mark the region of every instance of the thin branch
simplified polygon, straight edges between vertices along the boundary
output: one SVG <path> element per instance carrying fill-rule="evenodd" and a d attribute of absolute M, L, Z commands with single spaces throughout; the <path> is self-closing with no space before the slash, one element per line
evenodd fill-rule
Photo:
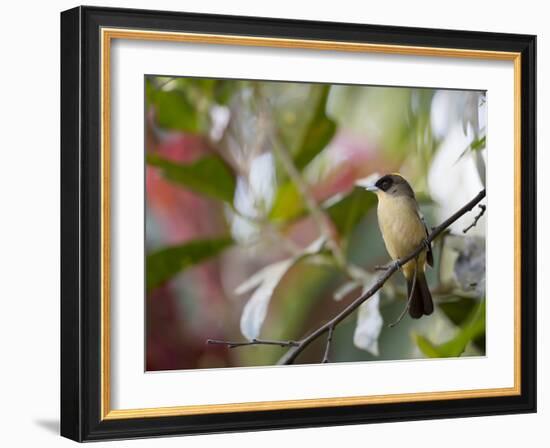
<path fill-rule="evenodd" d="M 407 256 L 396 261 L 390 268 L 386 270 L 370 288 L 346 307 L 332 319 L 299 341 L 297 346 L 291 348 L 279 359 L 278 364 L 283 365 L 292 364 L 299 354 L 312 342 L 327 331 L 331 327 L 335 326 L 355 311 L 358 307 L 375 294 L 396 271 L 408 261 L 418 256 L 425 248 L 425 243 L 430 243 L 448 227 L 458 220 L 462 216 L 473 209 L 486 195 L 486 190 L 484 189 L 469 202 L 441 224 L 432 230 L 426 241 L 421 243 L 414 251 Z"/>
<path fill-rule="evenodd" d="M 376 271 L 385 271 L 392 267 L 393 263 L 387 263 L 389 264 L 381 265 L 375 265 L 373 269 Z"/>
<path fill-rule="evenodd" d="M 366 273 L 360 268 L 354 269 L 347 264 L 345 255 L 340 245 L 333 236 L 332 229 L 332 222 L 330 218 L 314 197 L 309 186 L 305 180 L 294 162 L 293 158 L 287 147 L 281 143 L 280 131 L 272 128 L 272 132 L 267 132 L 267 138 L 270 142 L 274 152 L 277 154 L 284 168 L 292 182 L 294 183 L 303 199 L 311 217 L 317 226 L 321 235 L 325 238 L 327 247 L 330 251 L 337 265 L 346 275 L 349 279 L 356 280 L 364 278 Z M 260 105 L 260 116 L 265 116 L 268 114 L 264 99 Z M 258 91 L 259 97 L 263 99 L 261 91 Z"/>
<path fill-rule="evenodd" d="M 209 339 L 206 342 L 211 345 L 224 345 L 229 348 L 233 348 L 245 346 L 258 345 L 271 345 L 283 347 L 290 347 L 297 346 L 299 342 L 293 341 L 265 340 L 261 339 L 252 339 L 251 341 L 239 342 L 234 342 L 221 340 Z"/>
<path fill-rule="evenodd" d="M 467 233 L 470 229 L 476 226 L 479 220 L 484 214 L 486 210 L 486 206 L 482 204 L 479 204 L 478 206 L 481 210 L 476 217 L 475 217 L 473 222 L 467 227 L 463 229 L 463 233 Z"/>
<path fill-rule="evenodd" d="M 232 201 L 229 205 L 231 211 L 237 216 L 247 221 L 251 224 L 257 226 L 261 231 L 265 230 L 279 242 L 283 245 L 286 250 L 293 256 L 298 256 L 303 249 L 290 238 L 285 237 L 265 216 L 252 216 L 240 211 Z M 260 110 L 258 114 L 258 123 L 254 141 L 250 145 L 252 149 L 251 154 L 248 158 L 250 162 L 263 147 L 267 137 L 267 120 L 264 113 Z M 249 173 L 250 169 L 243 169 L 243 163 L 234 163 L 232 164 L 243 179 L 250 184 Z M 217 151 L 222 158 L 226 159 L 225 153 L 230 151 Z M 218 149 L 218 144 L 214 146 Z M 243 137 L 241 140 L 245 140 Z"/>
<path fill-rule="evenodd" d="M 437 227 L 433 228 L 427 239 L 422 242 L 417 248 L 408 255 L 390 264 L 385 271 L 381 274 L 373 285 L 360 296 L 348 305 L 330 320 L 303 338 L 297 341 L 262 341 L 254 340 L 249 342 L 235 343 L 231 343 L 224 341 L 214 341 L 208 343 L 219 343 L 233 347 L 262 344 L 290 347 L 288 351 L 279 359 L 278 364 L 283 365 L 292 364 L 298 356 L 301 353 L 315 340 L 328 331 L 327 344 L 323 360 L 327 358 L 327 354 L 332 337 L 332 333 L 337 325 L 345 319 L 378 291 L 392 275 L 396 272 L 406 263 L 416 257 L 434 240 L 456 221 L 464 215 L 472 210 L 486 195 L 486 191 L 484 188 L 470 201 Z"/>
<path fill-rule="evenodd" d="M 392 328 L 398 324 L 399 324 L 406 314 L 410 307 L 410 306 L 415 289 L 416 285 L 417 275 L 417 270 L 418 266 L 416 262 L 415 261 L 413 280 L 411 289 L 409 295 L 407 299 L 406 305 L 399 316 L 397 320 L 392 323 L 388 325 L 391 329 Z"/>
<path fill-rule="evenodd" d="M 322 363 L 328 363 L 329 361 L 329 356 L 330 348 L 333 336 L 334 328 L 335 327 L 330 327 L 328 331 L 328 333 L 324 355 L 322 361 Z"/>
<path fill-rule="evenodd" d="M 301 174 L 295 165 L 293 160 L 286 147 L 278 142 L 275 137 L 271 137 L 271 141 L 273 148 L 279 157 L 292 182 L 295 184 L 307 207 L 322 236 L 326 238 L 327 242 L 327 246 L 333 254 L 339 266 L 345 266 L 345 258 L 339 244 L 333 239 L 330 221 L 311 193 L 309 185 L 305 182 Z"/>

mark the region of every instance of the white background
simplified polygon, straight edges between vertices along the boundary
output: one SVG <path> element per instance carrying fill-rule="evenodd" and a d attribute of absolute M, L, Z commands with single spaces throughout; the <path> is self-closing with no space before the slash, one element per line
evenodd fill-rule
<path fill-rule="evenodd" d="M 413 392 L 465 390 L 513 387 L 514 280 L 513 265 L 514 218 L 513 188 L 514 165 L 513 102 L 513 62 L 413 57 L 409 56 L 319 52 L 269 48 L 255 49 L 232 46 L 205 47 L 192 44 L 114 40 L 111 51 L 112 131 L 112 236 L 112 274 L 114 279 L 111 293 L 112 363 L 112 409 L 124 409 L 209 404 L 394 394 Z M 345 363 L 306 366 L 193 370 L 144 373 L 144 307 L 136 306 L 136 298 L 144 297 L 144 221 L 144 200 L 143 153 L 133 148 L 143 148 L 143 77 L 147 73 L 215 77 L 288 79 L 298 81 L 325 81 L 345 83 L 455 87 L 488 91 L 489 159 L 487 177 L 489 213 L 487 221 L 487 242 L 488 258 L 487 287 L 488 297 L 497 299 L 487 301 L 487 357 L 393 362 Z M 459 200 L 460 207 L 477 193 L 477 188 Z M 462 229 L 473 218 L 462 219 Z"/>
<path fill-rule="evenodd" d="M 0 439 L 7 446 L 69 446 L 72 442 L 57 437 L 59 405 L 59 57 L 59 12 L 77 4 L 69 1 L 45 2 L 19 2 L 6 3 L 2 9 L 1 45 L 2 55 L 0 106 L 2 170 L 0 174 L 0 202 L 2 209 L 0 224 L 0 261 L 2 310 L 0 314 L 1 365 L 0 386 L 2 429 Z M 544 37 L 549 36 L 548 12 L 543 10 L 544 2 L 482 2 L 465 0 L 444 5 L 437 1 L 359 2 L 355 0 L 332 2 L 279 0 L 275 2 L 206 0 L 188 3 L 172 0 L 114 2 L 106 0 L 89 4 L 203 12 L 447 28 L 538 34 L 538 102 L 539 230 L 548 227 L 549 207 L 542 206 L 550 181 L 549 177 L 544 178 L 542 169 L 550 160 L 543 150 L 544 126 L 550 119 L 548 91 L 544 82 L 550 57 Z M 543 299 L 548 293 L 548 270 L 542 254 L 549 252 L 550 239 L 539 234 L 539 414 L 533 415 L 491 417 L 253 433 L 120 442 L 104 446 L 177 446 L 196 447 L 219 446 L 230 447 L 302 445 L 332 446 L 344 443 L 365 445 L 447 447 L 495 445 L 502 447 L 524 445 L 544 446 L 550 437 L 550 397 L 544 377 L 548 370 L 548 356 L 542 358 L 542 346 L 550 346 L 550 334 L 541 323 L 548 317 Z"/>

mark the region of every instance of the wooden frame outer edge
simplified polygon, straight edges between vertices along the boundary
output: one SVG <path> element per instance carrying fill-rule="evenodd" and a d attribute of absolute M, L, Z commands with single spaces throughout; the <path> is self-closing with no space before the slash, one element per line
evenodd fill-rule
<path fill-rule="evenodd" d="M 101 320 L 101 420 L 109 420 L 192 415 L 269 410 L 304 409 L 309 408 L 454 399 L 508 396 L 521 395 L 521 318 L 521 268 L 520 264 L 521 254 L 521 53 L 464 49 L 342 42 L 295 39 L 272 38 L 210 34 L 148 31 L 105 27 L 101 29 L 101 119 L 102 123 L 101 142 L 102 163 L 101 224 L 102 233 L 101 246 L 102 273 Z M 255 402 L 208 405 L 197 405 L 118 410 L 110 410 L 110 345 L 109 341 L 110 323 L 109 315 L 110 311 L 109 297 L 110 291 L 109 270 L 110 248 L 110 47 L 112 39 L 123 39 L 202 43 L 221 45 L 233 45 L 357 52 L 365 52 L 422 56 L 454 57 L 514 61 L 514 130 L 515 188 L 514 207 L 515 211 L 514 228 L 515 273 L 514 360 L 514 387 L 506 388 L 367 396 Z"/>

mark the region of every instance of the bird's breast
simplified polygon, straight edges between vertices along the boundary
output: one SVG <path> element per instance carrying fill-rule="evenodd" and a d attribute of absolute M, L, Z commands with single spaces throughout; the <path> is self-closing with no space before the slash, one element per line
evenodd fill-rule
<path fill-rule="evenodd" d="M 388 252 L 393 259 L 397 259 L 405 256 L 414 251 L 426 236 L 424 225 L 420 219 L 417 211 L 416 204 L 413 199 L 406 197 L 393 197 L 383 194 L 379 196 L 378 211 L 379 226 Z"/>

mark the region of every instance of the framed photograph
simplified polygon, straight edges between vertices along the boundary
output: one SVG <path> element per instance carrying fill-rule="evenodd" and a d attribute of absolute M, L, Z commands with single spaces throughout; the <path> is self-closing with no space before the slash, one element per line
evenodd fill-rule
<path fill-rule="evenodd" d="M 76 441 L 536 412 L 536 295 L 535 36 L 86 7 L 80 7 L 61 13 L 61 233 L 62 237 L 61 434 Z"/>

